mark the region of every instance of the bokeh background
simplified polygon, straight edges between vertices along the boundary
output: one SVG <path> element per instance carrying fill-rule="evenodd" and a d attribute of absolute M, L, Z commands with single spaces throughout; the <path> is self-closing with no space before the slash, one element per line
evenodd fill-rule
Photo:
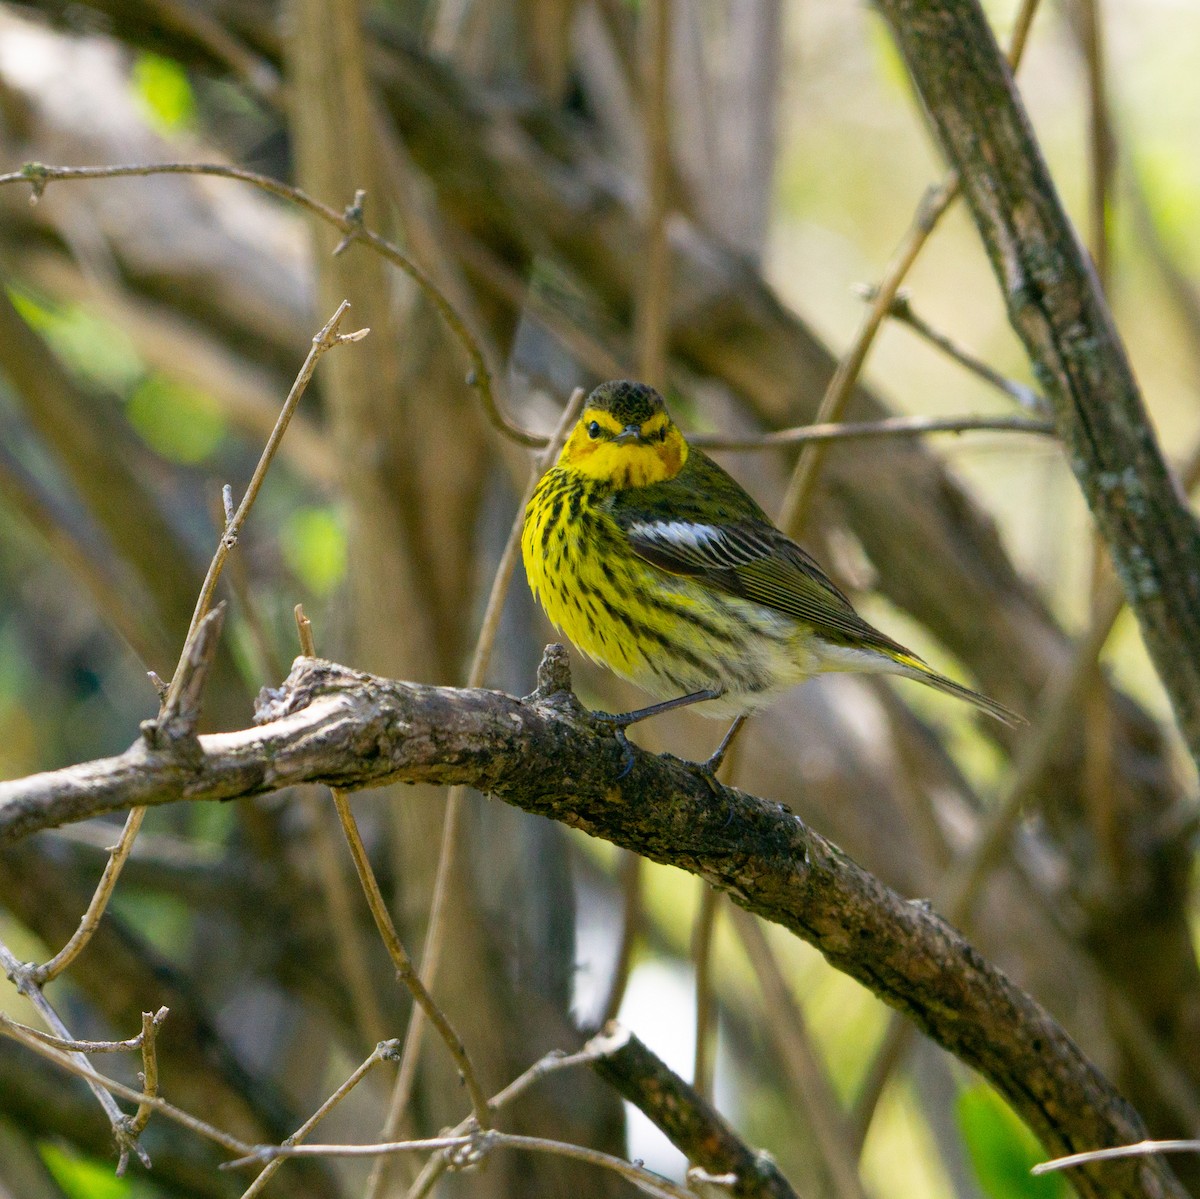
<path fill-rule="evenodd" d="M 832 372 L 927 188 L 945 175 L 885 29 L 868 7 L 820 0 L 393 0 L 82 0 L 76 3 L 0 3 L 0 171 L 26 163 L 232 162 L 296 184 L 340 211 L 365 188 L 365 219 L 426 270 L 482 343 L 505 407 L 521 425 L 548 432 L 572 389 L 615 375 L 651 378 L 688 430 L 743 436 L 812 420 Z M 291 608 L 303 602 L 324 655 L 379 673 L 448 684 L 465 680 L 485 598 L 532 459 L 486 421 L 460 346 L 419 287 L 359 244 L 333 258 L 339 235 L 286 204 L 227 179 L 154 177 L 51 184 L 35 206 L 28 185 L 0 187 L 0 773 L 5 779 L 122 751 L 158 706 L 147 670 L 169 678 L 221 520 L 221 485 L 240 495 L 311 338 L 343 297 L 370 338 L 324 359 L 225 574 L 231 617 L 206 699 L 205 728 L 239 728 L 298 651 Z M 698 993 L 717 1106 L 809 1196 L 1057 1197 L 1066 1184 L 1026 1175 L 1039 1150 L 989 1089 L 933 1046 L 899 1035 L 882 1005 L 781 930 L 765 929 L 772 967 L 754 966 L 724 900 L 705 901 L 701 882 L 473 795 L 460 829 L 437 993 L 493 1089 L 612 1009 L 686 1078 L 694 1072 Z M 132 1036 L 141 1010 L 172 1007 L 160 1046 L 166 1097 L 254 1141 L 288 1134 L 383 1035 L 402 1036 L 409 1011 L 355 892 L 348 916 L 333 898 L 348 865 L 324 795 L 283 793 L 255 803 L 153 810 L 94 944 L 50 993 L 77 1037 Z M 1194 947 L 1195 776 L 1129 614 L 1120 618 L 1073 720 L 1018 799 L 1025 817 L 958 924 L 1058 1017 L 1164 1137 L 1200 1126 L 1200 979 Z M 945 669 L 1037 719 L 1085 633 L 1109 571 L 1068 466 L 1051 436 L 978 433 L 838 443 L 829 451 L 804 539 L 871 619 Z M 1045 0 L 1035 17 L 1019 84 L 1060 191 L 1096 261 L 1167 456 L 1184 463 L 1200 441 L 1200 73 L 1200 8 L 1183 0 Z M 738 783 L 794 809 L 905 896 L 938 900 L 1010 790 L 1023 739 L 922 688 L 832 677 L 808 683 L 751 725 L 734 766 Z M 247 1180 L 216 1172 L 214 1151 L 156 1120 L 145 1137 L 157 1168 L 113 1179 L 104 1120 L 84 1089 L 0 1039 L 0 1191 L 24 1198 L 238 1196 Z M 47 958 L 78 924 L 118 825 L 101 821 L 42 835 L 0 852 L 0 936 L 22 958 Z M 951 209 L 906 280 L 913 310 L 943 335 L 1029 389 L 1033 380 L 966 210 Z M 882 328 L 848 414 L 1013 415 L 1020 406 L 896 320 Z M 446 796 L 410 789 L 361 795 L 355 803 L 396 917 L 418 958 L 427 926 Z M 684 1163 L 657 1132 L 585 1073 L 544 1082 L 514 1113 L 510 1127 L 626 1152 L 675 1177 Z M 624 1185 L 580 1166 L 513 1155 L 442 1183 L 445 1194 L 515 1196 L 616 1193 Z M 548 629 L 517 572 L 487 681 L 527 693 Z M 407 1166 L 370 1185 L 367 1165 L 289 1165 L 267 1193 L 324 1196 L 406 1193 Z M 430 1037 L 405 1129 L 431 1134 L 466 1113 L 443 1049 Z M 795 450 L 719 453 L 769 511 L 780 508 Z M 703 758 L 721 730 L 691 714 L 637 728 L 643 745 Z M 328 1139 L 377 1136 L 391 1083 L 380 1075 L 329 1120 Z M 614 711 L 638 705 L 638 693 L 576 661 L 584 702 Z M 347 920 L 364 942 L 373 1003 L 346 985 Z M 1012 4 L 985 5 L 1003 45 L 1015 20 Z M 654 54 L 654 27 L 666 11 L 668 68 Z M 26 1020 L 24 1001 L 4 983 L 0 1009 Z"/>

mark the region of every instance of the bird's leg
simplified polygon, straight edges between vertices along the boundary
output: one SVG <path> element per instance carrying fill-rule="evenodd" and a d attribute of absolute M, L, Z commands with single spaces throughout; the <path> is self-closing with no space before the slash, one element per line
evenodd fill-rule
<path fill-rule="evenodd" d="M 715 751 L 701 766 L 704 772 L 715 779 L 727 753 L 738 734 L 748 718 L 745 713 L 736 717 Z"/>
<path fill-rule="evenodd" d="M 600 712 L 591 713 L 593 720 L 623 729 L 647 719 L 670 711 L 697 703 L 720 698 L 725 692 L 720 689 L 703 689 L 625 713 L 616 714 Z"/>
<path fill-rule="evenodd" d="M 623 765 L 616 779 L 621 780 L 630 772 L 634 763 L 633 751 L 624 730 L 633 724 L 666 712 L 721 697 L 723 690 L 703 689 L 625 713 L 592 712 L 591 716 L 594 721 L 611 726 L 623 752 Z M 719 751 L 723 757 L 724 747 Z"/>

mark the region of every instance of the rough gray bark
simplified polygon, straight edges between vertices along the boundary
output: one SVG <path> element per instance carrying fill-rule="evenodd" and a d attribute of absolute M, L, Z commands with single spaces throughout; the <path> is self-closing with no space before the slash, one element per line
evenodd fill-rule
<path fill-rule="evenodd" d="M 943 150 L 958 173 L 1007 305 L 1011 322 L 1051 403 L 1069 461 L 1109 550 L 1192 755 L 1200 763 L 1200 527 L 1166 465 L 1122 343 L 1093 270 L 1062 205 L 1006 63 L 977 0 L 880 0 L 879 8 L 891 26 Z"/>
<path fill-rule="evenodd" d="M 685 763 L 635 750 L 633 767 L 622 779 L 622 746 L 606 731 L 597 731 L 570 692 L 564 650 L 549 651 L 534 695 L 523 702 L 498 692 L 429 687 L 381 679 L 318 660 L 299 659 L 281 689 L 263 694 L 259 728 L 200 738 L 190 752 L 169 754 L 138 744 L 119 757 L 0 785 L 0 844 L 46 827 L 126 806 L 253 795 L 303 781 L 350 788 L 400 781 L 468 785 L 702 877 L 742 906 L 795 932 L 994 1084 L 1054 1154 L 1140 1139 L 1145 1133 L 1135 1112 L 1084 1057 L 1062 1028 L 923 903 L 904 901 L 783 807 L 710 782 Z M 1091 1166 L 1073 1180 L 1085 1198 L 1184 1195 L 1164 1165 L 1148 1160 Z"/>

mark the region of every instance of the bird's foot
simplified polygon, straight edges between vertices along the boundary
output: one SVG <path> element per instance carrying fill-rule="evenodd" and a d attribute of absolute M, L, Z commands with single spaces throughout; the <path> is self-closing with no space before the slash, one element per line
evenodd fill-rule
<path fill-rule="evenodd" d="M 627 777 L 633 768 L 635 760 L 633 746 L 626 736 L 625 729 L 640 718 L 638 712 L 616 714 L 601 712 L 591 712 L 591 720 L 595 723 L 600 724 L 609 728 L 622 751 L 621 767 L 616 776 L 618 782 Z"/>
<path fill-rule="evenodd" d="M 714 755 L 703 761 L 685 763 L 691 768 L 693 772 L 701 777 L 715 796 L 721 796 L 723 792 L 723 785 L 717 776 L 723 755 Z"/>
<path fill-rule="evenodd" d="M 720 697 L 723 693 L 719 690 L 705 689 L 624 713 L 591 712 L 592 721 L 610 727 L 623 752 L 621 769 L 617 776 L 617 782 L 626 777 L 634 766 L 633 747 L 625 735 L 625 729 L 648 718 L 682 707 Z M 728 735 L 717 753 L 722 756 L 729 739 Z"/>

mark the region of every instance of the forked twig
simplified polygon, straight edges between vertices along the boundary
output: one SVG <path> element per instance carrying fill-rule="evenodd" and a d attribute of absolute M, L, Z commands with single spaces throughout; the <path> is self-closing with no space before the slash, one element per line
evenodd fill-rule
<path fill-rule="evenodd" d="M 61 1050 L 36 1033 L 28 1032 L 4 1013 L 0 1013 L 0 1030 L 14 1039 L 30 1046 L 43 1056 L 51 1056 L 85 1079 L 109 1121 L 118 1150 L 117 1175 L 123 1175 L 127 1168 L 130 1153 L 134 1153 L 147 1169 L 151 1166 L 150 1158 L 138 1142 L 137 1132 L 132 1130 L 129 1119 L 118 1105 L 106 1085 L 89 1077 L 91 1068 L 84 1053 L 76 1050 Z M 73 1043 L 69 1031 L 54 1007 L 45 996 L 40 985 L 31 978 L 29 966 L 18 961 L 4 943 L 0 941 L 0 965 L 6 975 L 29 1001 L 53 1032 L 60 1043 Z M 143 1096 L 131 1091 L 129 1096 L 140 1103 Z"/>
<path fill-rule="evenodd" d="M 235 1154 L 243 1155 L 255 1152 L 253 1146 L 190 1114 L 157 1096 L 151 1096 L 101 1074 L 93 1069 L 82 1055 L 63 1052 L 36 1036 L 29 1036 L 21 1026 L 0 1012 L 0 1032 L 22 1044 L 33 1052 L 85 1081 L 93 1091 L 104 1093 L 108 1102 L 114 1104 L 111 1096 L 117 1096 L 141 1105 L 143 1103 L 153 1111 Z M 119 1120 L 124 1121 L 123 1115 L 116 1108 Z"/>
<path fill-rule="evenodd" d="M 143 1085 L 143 1096 L 135 1113 L 127 1122 L 127 1132 L 134 1137 L 140 1136 L 149 1120 L 153 1110 L 151 1102 L 158 1094 L 158 1072 L 156 1048 L 156 1033 L 168 1013 L 167 1007 L 161 1007 L 156 1013 L 142 1012 L 142 1030 L 139 1038 L 143 1062 L 141 1077 Z"/>

